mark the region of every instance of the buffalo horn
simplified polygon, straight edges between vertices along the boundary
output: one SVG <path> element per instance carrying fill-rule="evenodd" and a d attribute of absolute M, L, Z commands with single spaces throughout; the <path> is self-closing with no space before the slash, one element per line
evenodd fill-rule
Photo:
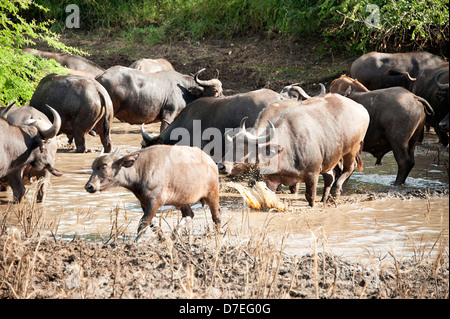
<path fill-rule="evenodd" d="M 217 79 L 205 80 L 201 80 L 198 78 L 201 73 L 206 69 L 204 68 L 195 73 L 194 78 L 195 82 L 201 86 L 214 86 L 216 85 L 218 80 Z"/>
<path fill-rule="evenodd" d="M 256 144 L 261 143 L 267 143 L 272 140 L 275 135 L 275 128 L 273 124 L 269 119 L 268 122 L 268 126 L 266 130 L 267 131 L 268 130 L 269 132 L 264 136 L 256 136 L 248 132 L 246 132 L 246 136 L 249 142 L 252 143 Z"/>
<path fill-rule="evenodd" d="M 320 91 L 319 95 L 326 94 L 326 89 L 325 85 L 324 85 L 321 83 L 319 83 L 319 84 L 321 88 L 321 93 Z"/>
<path fill-rule="evenodd" d="M 297 86 L 293 86 L 290 88 L 298 93 L 298 94 L 306 99 L 308 99 L 312 97 L 308 95 L 301 87 Z"/>
<path fill-rule="evenodd" d="M 437 86 L 441 89 L 448 89 L 449 87 L 449 83 L 445 84 L 443 84 L 439 82 L 439 77 L 445 72 L 441 72 L 435 76 L 435 82 Z"/>
<path fill-rule="evenodd" d="M 154 137 L 153 137 L 145 131 L 144 127 L 145 123 L 144 122 L 141 126 L 141 133 L 142 137 L 146 144 L 147 144 L 151 143 L 154 139 Z"/>
<path fill-rule="evenodd" d="M 246 132 L 246 128 L 245 125 L 246 121 L 248 118 L 249 117 L 245 117 L 241 120 L 240 125 L 240 130 L 238 131 L 241 131 L 245 133 Z"/>
<path fill-rule="evenodd" d="M 33 124 L 37 129 L 43 139 L 46 140 L 50 139 L 56 136 L 58 133 L 60 129 L 61 125 L 61 118 L 57 111 L 55 110 L 47 104 L 45 104 L 49 109 L 53 115 L 53 122 L 51 126 L 48 126 L 48 124 L 40 120 L 35 120 L 31 118 L 23 124 L 29 124 L 27 125 Z"/>
<path fill-rule="evenodd" d="M 6 120 L 7 116 L 7 114 L 11 108 L 16 102 L 15 100 L 14 102 L 13 102 L 6 107 L 1 113 L 0 111 L 0 118 L 2 118 Z"/>

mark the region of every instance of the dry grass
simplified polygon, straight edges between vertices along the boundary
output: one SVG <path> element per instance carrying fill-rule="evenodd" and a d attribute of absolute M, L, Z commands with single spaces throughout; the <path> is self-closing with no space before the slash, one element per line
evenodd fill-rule
<path fill-rule="evenodd" d="M 388 254 L 391 258 L 370 255 L 370 262 L 362 263 L 345 260 L 333 254 L 329 246 L 325 228 L 311 229 L 312 252 L 303 256 L 292 256 L 284 253 L 286 240 L 290 235 L 287 229 L 281 239 L 275 242 L 270 239 L 271 218 L 267 218 L 263 226 L 256 230 L 250 225 L 248 215 L 244 209 L 237 217 L 241 223 L 241 227 L 231 229 L 224 225 L 222 234 L 215 232 L 213 227 L 206 226 L 199 230 L 190 228 L 189 224 L 181 229 L 172 229 L 171 235 L 164 234 L 164 240 L 154 243 L 154 238 L 146 239 L 142 244 L 135 244 L 132 238 L 126 239 L 129 223 L 127 219 L 120 223 L 119 215 L 127 213 L 117 207 L 111 211 L 109 236 L 101 243 L 90 243 L 80 240 L 67 241 L 44 235 L 44 228 L 51 233 L 58 227 L 45 221 L 41 212 L 32 204 L 23 203 L 9 206 L 0 218 L 0 298 L 222 298 L 254 298 L 258 299 L 313 298 L 431 298 L 444 299 L 449 297 L 449 273 L 448 238 L 442 234 L 431 247 L 420 242 L 415 244 L 413 258 L 406 258 L 398 254 L 394 243 Z M 160 226 L 165 223 L 173 211 L 167 211 L 160 215 Z M 14 215 L 20 222 L 14 227 L 7 223 Z"/>

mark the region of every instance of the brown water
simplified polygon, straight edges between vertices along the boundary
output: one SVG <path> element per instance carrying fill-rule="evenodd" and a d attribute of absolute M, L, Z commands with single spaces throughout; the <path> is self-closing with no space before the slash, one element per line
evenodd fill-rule
<path fill-rule="evenodd" d="M 376 196 L 377 192 L 389 190 L 395 178 L 397 167 L 393 156 L 391 152 L 383 158 L 383 166 L 374 166 L 375 158 L 368 154 L 364 154 L 364 172 L 353 174 L 347 187 L 347 202 L 337 206 L 317 204 L 314 209 L 308 208 L 304 195 L 304 188 L 300 188 L 300 194 L 281 196 L 292 200 L 293 210 L 286 213 L 272 213 L 249 210 L 237 194 L 225 194 L 221 197 L 222 221 L 227 239 L 237 243 L 248 240 L 250 236 L 266 232 L 278 249 L 283 241 L 285 254 L 303 254 L 313 252 L 315 240 L 318 249 L 351 258 L 383 257 L 395 251 L 397 255 L 411 256 L 420 252 L 429 252 L 439 238 L 445 238 L 448 243 L 449 207 L 448 197 L 424 199 L 411 197 L 404 198 L 385 196 Z M 113 226 L 117 221 L 120 238 L 134 238 L 138 223 L 143 213 L 139 203 L 133 194 L 121 187 L 100 193 L 90 194 L 83 189 L 91 173 L 91 163 L 97 157 L 101 147 L 98 137 L 88 136 L 88 146 L 94 152 L 82 154 L 73 153 L 73 150 L 60 150 L 57 155 L 56 167 L 65 174 L 60 178 L 53 177 L 46 203 L 39 207 L 45 211 L 45 220 L 58 226 L 53 231 L 57 237 L 71 239 L 76 236 L 95 241 L 104 240 L 116 230 Z M 448 175 L 445 168 L 448 163 L 448 151 L 437 145 L 434 134 L 427 134 L 427 139 L 416 153 L 416 165 L 401 190 L 419 191 L 448 189 Z M 140 149 L 139 125 L 132 126 L 124 123 L 114 122 L 112 126 L 112 137 L 113 147 L 119 147 L 119 155 Z M 212 225 L 209 209 L 196 205 L 194 209 L 196 215 L 191 225 L 192 234 L 199 235 L 205 232 L 206 227 Z M 180 219 L 179 212 L 170 207 L 163 207 L 155 222 L 161 225 L 165 233 L 170 233 Z M 0 194 L 0 212 L 6 209 L 6 202 L 12 195 L 10 190 Z M 146 127 L 149 132 L 158 131 L 159 123 Z M 154 238 L 154 234 L 147 230 L 143 240 Z M 36 186 L 30 184 L 27 197 L 31 195 Z M 370 193 L 375 193 L 375 200 L 367 200 Z M 66 141 L 65 136 L 59 136 L 60 141 Z"/>

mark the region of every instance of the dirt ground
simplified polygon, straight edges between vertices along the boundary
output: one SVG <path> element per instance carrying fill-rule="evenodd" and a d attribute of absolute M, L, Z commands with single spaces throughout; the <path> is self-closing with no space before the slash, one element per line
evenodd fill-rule
<path fill-rule="evenodd" d="M 436 243 L 433 254 L 420 254 L 408 259 L 391 256 L 393 261 L 380 260 L 367 264 L 351 262 L 326 252 L 320 244 L 311 254 L 296 256 L 284 254 L 279 246 L 268 241 L 264 233 L 256 233 L 248 240 L 236 243 L 223 234 L 217 234 L 210 230 L 199 236 L 182 235 L 155 242 L 136 243 L 132 240 L 119 240 L 105 244 L 77 240 L 67 241 L 39 236 L 39 231 L 26 238 L 20 229 L 6 227 L 0 216 L 0 298 L 101 298 L 158 298 L 162 299 L 191 298 L 197 299 L 252 298 L 298 298 L 302 299 L 321 298 L 355 299 L 360 298 L 421 298 L 448 299 L 449 277 L 448 238 Z M 127 66 L 137 59 L 162 57 L 171 61 L 177 71 L 188 74 L 207 67 L 204 77 L 213 76 L 218 68 L 226 95 L 267 87 L 278 91 L 287 84 L 298 83 L 309 93 L 319 92 L 318 82 L 329 84 L 331 80 L 347 72 L 355 57 L 345 55 L 317 58 L 317 46 L 310 42 L 287 42 L 252 38 L 228 40 L 207 40 L 195 42 L 177 42 L 148 48 L 97 37 L 89 40 L 80 36 L 72 36 L 64 39 L 65 43 L 84 49 L 91 53 L 89 59 L 106 68 L 118 64 Z M 425 198 L 429 195 L 419 191 L 417 194 L 392 194 L 381 193 L 376 196 L 415 196 Z M 355 200 L 367 200 L 367 193 L 351 197 Z M 438 196 L 448 196 L 448 190 L 436 192 Z"/>

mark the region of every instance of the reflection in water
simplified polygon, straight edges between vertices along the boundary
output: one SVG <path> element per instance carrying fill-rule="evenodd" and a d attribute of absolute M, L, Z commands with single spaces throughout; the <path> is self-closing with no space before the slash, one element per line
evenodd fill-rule
<path fill-rule="evenodd" d="M 319 247 L 335 254 L 351 258 L 358 258 L 369 255 L 384 256 L 395 248 L 396 254 L 410 256 L 420 249 L 429 249 L 442 235 L 448 239 L 448 198 L 434 198 L 430 200 L 418 199 L 405 200 L 396 198 L 380 199 L 325 207 L 319 202 L 314 210 L 307 208 L 302 184 L 300 194 L 293 197 L 300 199 L 295 203 L 301 207 L 300 212 L 274 213 L 251 211 L 244 206 L 241 197 L 221 197 L 222 223 L 227 230 L 225 237 L 238 242 L 256 232 L 267 232 L 277 249 L 285 236 L 285 252 L 299 255 L 312 252 L 315 237 L 320 243 Z M 132 193 L 123 188 L 116 188 L 101 193 L 89 194 L 83 188 L 90 175 L 92 161 L 97 157 L 101 147 L 98 137 L 88 136 L 87 145 L 95 152 L 83 154 L 61 151 L 57 155 L 56 167 L 65 174 L 61 177 L 52 177 L 51 184 L 45 204 L 39 205 L 45 212 L 45 221 L 52 221 L 58 226 L 54 231 L 57 237 L 72 239 L 75 235 L 91 240 L 105 240 L 115 231 L 120 231 L 119 238 L 134 238 L 142 212 L 139 202 Z M 416 165 L 407 180 L 405 188 L 426 190 L 448 188 L 448 176 L 444 169 L 448 162 L 448 153 L 443 152 L 437 161 L 425 148 L 416 153 Z M 395 178 L 397 166 L 391 152 L 386 155 L 381 166 L 374 166 L 375 160 L 371 155 L 364 153 L 364 172 L 354 172 L 349 182 L 347 194 L 354 194 L 356 189 L 371 192 L 391 186 Z M 119 147 L 118 156 L 140 149 L 139 125 L 132 126 L 125 123 L 114 122 L 112 126 L 113 147 Z M 163 207 L 153 222 L 169 233 L 177 225 L 181 214 L 171 207 Z M 209 209 L 197 204 L 194 208 L 196 215 L 191 225 L 193 233 L 199 235 L 212 225 Z M 0 201 L 4 202 L 12 197 L 10 189 L 7 193 L 0 193 Z M 158 131 L 159 123 L 146 126 L 149 132 Z M 154 238 L 153 234 L 148 230 L 143 240 Z M 0 204 L 0 210 L 5 210 L 7 204 Z M 427 144 L 428 150 L 436 144 Z M 27 187 L 32 192 L 34 185 Z"/>

